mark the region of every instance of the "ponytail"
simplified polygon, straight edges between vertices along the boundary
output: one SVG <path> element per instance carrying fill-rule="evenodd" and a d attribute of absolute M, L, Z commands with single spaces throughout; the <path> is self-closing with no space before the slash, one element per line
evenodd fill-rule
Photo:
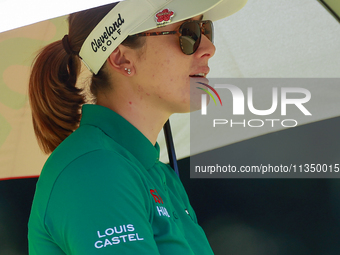
<path fill-rule="evenodd" d="M 72 14 L 68 18 L 69 28 L 68 37 L 47 46 L 39 53 L 35 60 L 31 73 L 29 84 L 29 95 L 33 121 L 34 131 L 41 149 L 47 154 L 51 153 L 55 148 L 79 126 L 81 115 L 81 106 L 85 103 L 85 98 L 82 90 L 76 87 L 77 78 L 80 72 L 81 64 L 78 54 L 84 41 L 95 27 L 117 3 L 112 3 L 107 5 Z M 95 98 L 99 91 L 103 91 L 111 86 L 106 72 L 103 67 L 97 75 L 92 77 L 92 82 L 90 90 Z M 146 38 L 136 37 L 128 37 L 122 44 L 135 49 L 141 48 L 144 44 Z"/>
<path fill-rule="evenodd" d="M 68 136 L 78 127 L 81 115 L 81 107 L 85 100 L 81 89 L 76 88 L 76 83 L 80 70 L 81 64 L 79 58 L 73 54 L 68 55 L 63 47 L 62 41 L 57 41 L 45 47 L 36 58 L 31 74 L 29 84 L 29 95 L 32 112 L 33 124 L 36 137 L 41 148 L 46 154 L 50 153 Z"/>
<path fill-rule="evenodd" d="M 65 51 L 63 44 L 64 39 L 53 43 L 45 47 L 38 55 L 35 60 L 31 73 L 29 84 L 29 95 L 33 121 L 34 130 L 40 147 L 46 154 L 50 153 L 79 126 L 81 115 L 81 106 L 85 103 L 85 98 L 82 93 L 81 89 L 76 88 L 76 82 L 80 72 L 81 64 L 78 54 L 84 41 L 94 28 L 100 21 L 117 3 L 111 4 L 87 10 L 69 15 L 68 22 L 69 23 L 68 44 Z"/>

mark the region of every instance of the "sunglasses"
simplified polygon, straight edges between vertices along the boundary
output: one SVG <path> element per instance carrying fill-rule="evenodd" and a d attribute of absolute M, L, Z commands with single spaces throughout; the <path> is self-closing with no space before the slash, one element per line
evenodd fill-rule
<path fill-rule="evenodd" d="M 133 35 L 130 37 L 149 36 L 167 35 L 174 34 L 179 34 L 179 40 L 181 49 L 184 54 L 189 55 L 195 53 L 199 46 L 202 38 L 202 34 L 206 36 L 213 43 L 213 25 L 212 21 L 208 20 L 204 21 L 192 20 L 191 21 L 187 21 L 182 24 L 178 30 L 174 31 L 152 32 L 146 32 L 140 33 Z"/>

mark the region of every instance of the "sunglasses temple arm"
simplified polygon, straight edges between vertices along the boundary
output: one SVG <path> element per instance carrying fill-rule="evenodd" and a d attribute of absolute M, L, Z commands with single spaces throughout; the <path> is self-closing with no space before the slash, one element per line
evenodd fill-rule
<path fill-rule="evenodd" d="M 168 119 L 163 128 L 166 142 L 167 146 L 168 155 L 170 163 L 170 165 L 175 171 L 178 177 L 179 177 L 179 174 L 177 162 L 174 145 L 171 131 L 170 122 Z"/>

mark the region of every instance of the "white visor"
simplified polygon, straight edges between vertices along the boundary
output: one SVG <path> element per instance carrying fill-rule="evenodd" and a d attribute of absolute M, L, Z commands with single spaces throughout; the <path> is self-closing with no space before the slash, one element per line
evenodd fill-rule
<path fill-rule="evenodd" d="M 159 27 L 178 22 L 203 14 L 205 19 L 214 21 L 230 15 L 238 11 L 246 4 L 247 0 L 155 0 L 124 0 L 116 5 L 98 24 L 93 30 L 82 45 L 79 55 L 83 62 L 92 73 L 97 74 L 112 52 L 130 35 L 132 35 Z"/>

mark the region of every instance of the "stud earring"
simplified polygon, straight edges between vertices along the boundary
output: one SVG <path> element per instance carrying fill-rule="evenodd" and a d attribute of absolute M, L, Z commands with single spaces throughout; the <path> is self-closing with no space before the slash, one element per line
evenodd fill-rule
<path fill-rule="evenodd" d="M 131 69 L 125 68 L 125 71 L 127 71 L 128 75 L 131 75 Z"/>

